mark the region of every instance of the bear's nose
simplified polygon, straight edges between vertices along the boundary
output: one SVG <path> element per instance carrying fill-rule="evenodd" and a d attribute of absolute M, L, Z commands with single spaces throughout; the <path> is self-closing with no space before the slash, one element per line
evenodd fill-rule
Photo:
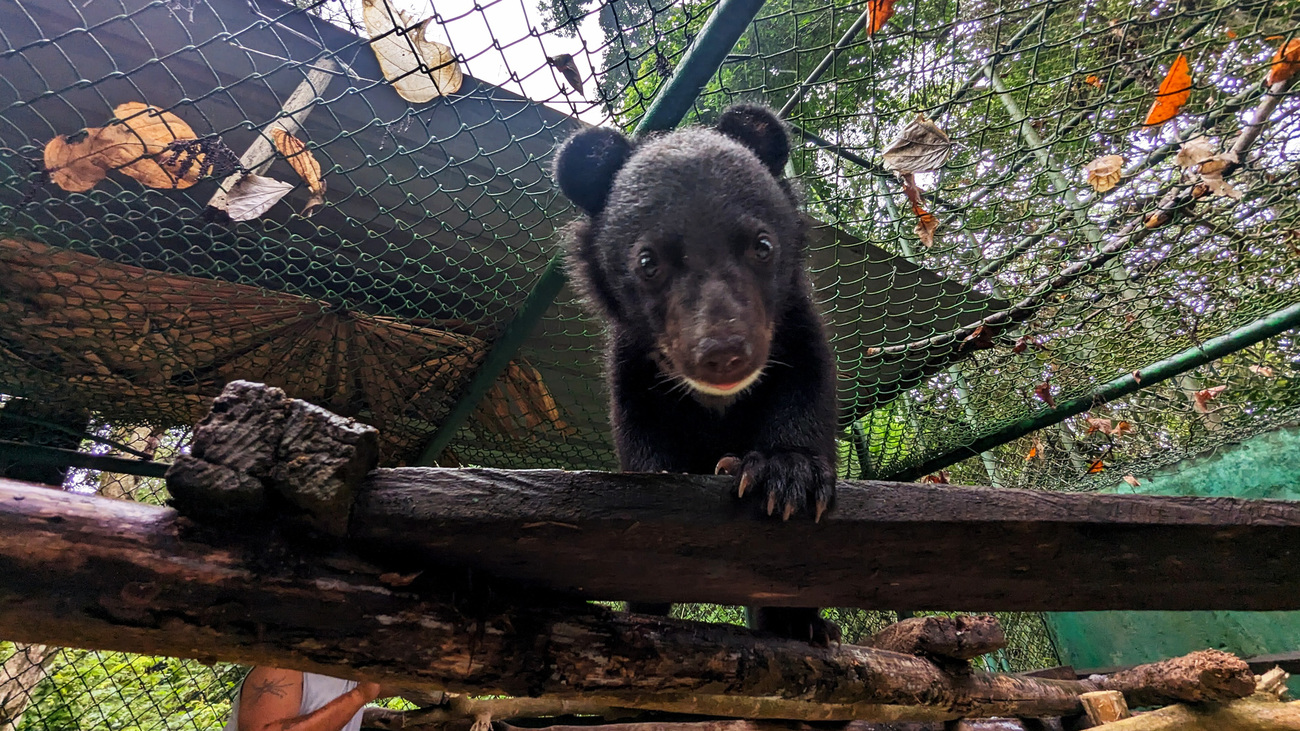
<path fill-rule="evenodd" d="M 743 379 L 751 369 L 749 363 L 753 348 L 742 335 L 732 335 L 718 338 L 708 337 L 701 340 L 696 349 L 700 379 L 715 384 L 729 384 Z"/>

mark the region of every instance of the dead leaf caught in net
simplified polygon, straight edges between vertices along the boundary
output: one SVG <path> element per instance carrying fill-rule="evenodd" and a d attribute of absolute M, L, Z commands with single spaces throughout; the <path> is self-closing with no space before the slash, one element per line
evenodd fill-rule
<path fill-rule="evenodd" d="M 572 55 L 567 53 L 547 57 L 547 63 L 560 72 L 565 79 L 579 95 L 583 94 L 583 82 L 581 74 Z"/>
<path fill-rule="evenodd" d="M 914 231 L 921 243 L 927 248 L 931 247 L 934 242 L 934 234 L 937 229 L 937 219 L 925 209 L 922 192 L 916 184 L 912 173 L 902 173 L 901 177 L 904 187 L 905 194 L 917 219 Z"/>
<path fill-rule="evenodd" d="M 175 114 L 140 102 L 129 102 L 114 108 L 114 115 L 121 121 L 99 128 L 87 128 L 85 137 L 77 142 L 69 142 L 65 135 L 56 136 L 47 143 L 44 152 L 45 167 L 54 183 L 68 192 L 83 192 L 91 189 L 112 170 L 116 170 L 149 187 L 165 189 L 190 187 L 198 181 L 204 166 L 202 155 L 181 163 L 168 149 L 174 142 L 196 139 L 194 131 Z"/>
<path fill-rule="evenodd" d="M 1213 158 L 1217 153 L 1218 147 L 1206 137 L 1200 136 L 1185 143 L 1181 146 L 1175 160 L 1182 169 L 1186 170 Z"/>
<path fill-rule="evenodd" d="M 945 470 L 942 470 L 936 473 L 925 475 L 918 482 L 925 484 L 950 484 L 949 472 Z"/>
<path fill-rule="evenodd" d="M 909 174 L 940 169 L 948 159 L 952 148 L 952 142 L 944 131 L 922 115 L 918 115 L 916 119 L 903 128 L 895 139 L 882 152 L 883 163 L 885 168 L 901 174 Z"/>
<path fill-rule="evenodd" d="M 1135 488 L 1141 486 L 1138 480 L 1134 475 L 1128 474 L 1123 476 L 1123 481 Z"/>
<path fill-rule="evenodd" d="M 253 220 L 261 216 L 292 189 L 294 185 L 270 178 L 252 174 L 248 174 L 238 181 L 227 194 L 223 208 L 232 220 L 237 221 Z"/>
<path fill-rule="evenodd" d="M 1050 381 L 1045 381 L 1034 388 L 1033 394 L 1046 403 L 1050 408 L 1056 408 L 1056 403 L 1052 395 Z"/>
<path fill-rule="evenodd" d="M 451 47 L 425 38 L 427 28 L 432 18 L 416 23 L 404 11 L 395 9 L 385 0 L 362 0 L 363 21 L 371 40 L 370 45 L 386 78 L 402 98 L 415 103 L 423 103 L 459 90 L 463 82 L 463 75 Z"/>
<path fill-rule="evenodd" d="M 1273 378 L 1275 374 L 1274 370 L 1268 366 L 1252 365 L 1248 367 L 1249 371 L 1257 375 L 1267 378 Z"/>
<path fill-rule="evenodd" d="M 1209 413 L 1208 402 L 1214 399 L 1228 388 L 1226 384 L 1220 386 L 1202 389 L 1194 393 L 1193 398 L 1193 402 L 1194 410 L 1200 413 L 1205 414 Z"/>
<path fill-rule="evenodd" d="M 1265 83 L 1271 86 L 1288 81 L 1300 70 L 1300 38 L 1294 38 L 1281 46 L 1271 60 L 1270 70 Z"/>
<path fill-rule="evenodd" d="M 892 17 L 895 11 L 894 6 L 895 0 L 868 0 L 867 8 L 868 12 L 868 21 L 866 29 L 866 35 L 872 35 L 882 29 L 887 21 Z"/>
<path fill-rule="evenodd" d="M 1175 118 L 1190 97 L 1192 86 L 1189 63 L 1184 55 L 1180 54 L 1171 66 L 1161 83 L 1157 92 L 1156 99 L 1144 122 L 1145 126 L 1157 126 Z"/>
<path fill-rule="evenodd" d="M 1104 461 L 1099 459 L 1090 464 L 1086 474 L 1095 474 L 1104 471 L 1105 467 Z"/>
<path fill-rule="evenodd" d="M 321 168 L 311 151 L 307 149 L 303 142 L 283 129 L 277 127 L 272 130 L 273 143 L 277 150 L 289 163 L 307 185 L 312 196 L 300 214 L 305 217 L 310 217 L 325 201 L 326 185 L 322 177 Z"/>
<path fill-rule="evenodd" d="M 1124 160 L 1121 155 L 1106 155 L 1095 159 L 1083 168 L 1088 183 L 1097 193 L 1103 193 L 1110 190 L 1116 186 L 1122 177 L 1122 171 Z"/>

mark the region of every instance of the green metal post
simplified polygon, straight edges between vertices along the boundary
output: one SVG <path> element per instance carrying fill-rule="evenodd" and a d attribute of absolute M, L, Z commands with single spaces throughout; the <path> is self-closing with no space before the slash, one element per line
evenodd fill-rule
<path fill-rule="evenodd" d="M 654 100 L 634 131 L 635 136 L 675 128 L 685 116 L 709 78 L 713 75 L 762 7 L 764 0 L 722 0 L 708 19 L 672 76 Z M 562 255 L 557 254 L 550 261 L 515 317 L 496 341 L 464 392 L 423 449 L 417 464 L 427 466 L 435 464 L 438 456 L 448 446 L 540 321 L 565 284 Z"/>
<path fill-rule="evenodd" d="M 1038 430 L 1061 422 L 1068 418 L 1178 375 L 1296 327 L 1300 327 L 1300 302 L 1195 347 L 1104 384 L 1089 395 L 1064 401 L 1056 407 L 1016 422 L 957 450 L 932 458 L 921 465 L 885 478 L 900 481 L 909 481 L 922 475 L 929 474 Z"/>

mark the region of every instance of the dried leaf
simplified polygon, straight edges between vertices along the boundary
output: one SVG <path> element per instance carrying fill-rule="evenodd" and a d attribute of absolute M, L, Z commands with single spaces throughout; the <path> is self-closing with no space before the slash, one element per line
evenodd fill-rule
<path fill-rule="evenodd" d="M 577 66 L 573 56 L 567 53 L 563 53 L 547 58 L 548 63 L 562 74 L 565 79 L 579 94 L 583 94 L 583 83 L 581 73 Z"/>
<path fill-rule="evenodd" d="M 372 39 L 370 45 L 386 78 L 402 98 L 415 103 L 423 103 L 459 90 L 463 82 L 463 76 L 454 53 L 448 46 L 429 40 L 425 37 L 430 18 L 416 24 L 405 12 L 391 7 L 387 0 L 362 0 L 363 19 L 367 32 Z"/>
<path fill-rule="evenodd" d="M 1135 429 L 1131 422 L 1125 421 L 1121 421 L 1115 424 L 1111 432 L 1111 436 L 1117 439 L 1132 432 Z"/>
<path fill-rule="evenodd" d="M 277 126 L 271 131 L 274 145 L 308 186 L 311 197 L 301 213 L 305 217 L 310 217 L 325 201 L 326 185 L 323 179 L 320 166 L 313 154 L 302 141 Z"/>
<path fill-rule="evenodd" d="M 942 470 L 936 473 L 923 476 L 920 480 L 921 483 L 946 484 L 949 484 L 949 472 L 945 470 Z"/>
<path fill-rule="evenodd" d="M 1104 434 L 1109 435 L 1112 431 L 1112 420 L 1102 417 L 1090 417 L 1085 419 L 1087 426 L 1085 436 L 1088 436 L 1095 432 L 1099 431 Z"/>
<path fill-rule="evenodd" d="M 914 232 L 923 245 L 928 248 L 933 245 L 934 235 L 937 228 L 937 219 L 924 208 L 924 201 L 921 190 L 916 186 L 913 174 L 909 173 L 900 174 L 904 187 L 904 191 L 914 213 L 917 217 L 917 222 L 914 228 Z"/>
<path fill-rule="evenodd" d="M 1103 193 L 1115 187 L 1121 179 L 1124 160 L 1121 155 L 1106 155 L 1095 159 L 1083 168 L 1088 184 L 1099 193 Z"/>
<path fill-rule="evenodd" d="M 1032 437 L 1031 447 L 1025 459 L 1026 462 L 1036 459 L 1043 460 L 1044 445 L 1040 437 L 1036 435 Z"/>
<path fill-rule="evenodd" d="M 413 581 L 421 575 L 424 571 L 417 571 L 410 574 L 403 574 L 392 572 L 381 574 L 378 578 L 380 582 L 393 587 L 401 587 L 410 585 Z"/>
<path fill-rule="evenodd" d="M 1056 403 L 1052 395 L 1050 381 L 1045 381 L 1034 388 L 1034 395 L 1046 403 L 1049 407 L 1056 408 Z"/>
<path fill-rule="evenodd" d="M 866 34 L 871 35 L 882 29 L 885 24 L 894 14 L 894 4 L 895 0 L 868 0 L 867 6 L 868 12 L 868 21 L 866 29 Z"/>
<path fill-rule="evenodd" d="M 1137 478 L 1131 474 L 1123 475 L 1123 481 L 1127 483 L 1134 488 L 1138 488 L 1140 484 Z"/>
<path fill-rule="evenodd" d="M 1267 378 L 1273 378 L 1275 374 L 1274 370 L 1270 367 L 1257 365 L 1248 366 L 1248 370 L 1257 375 Z"/>
<path fill-rule="evenodd" d="M 1217 146 L 1206 137 L 1200 136 L 1185 143 L 1181 146 L 1175 160 L 1180 167 L 1185 170 L 1211 159 L 1217 154 Z"/>
<path fill-rule="evenodd" d="M 994 329 L 984 325 L 979 325 L 971 334 L 964 338 L 958 351 L 987 349 L 993 347 L 993 343 L 992 339 L 995 334 Z"/>
<path fill-rule="evenodd" d="M 1103 87 L 1102 81 L 1095 75 L 1090 75 L 1085 78 L 1085 83 L 1099 89 Z"/>
<path fill-rule="evenodd" d="M 1145 126 L 1156 126 L 1173 119 L 1190 97 L 1192 86 L 1189 63 L 1184 55 L 1180 54 L 1173 63 L 1159 87 L 1155 101 L 1144 122 Z"/>
<path fill-rule="evenodd" d="M 294 185 L 270 178 L 252 174 L 245 176 L 235 184 L 227 194 L 223 208 L 232 220 L 237 221 L 253 220 L 261 216 L 292 189 Z"/>
<path fill-rule="evenodd" d="M 1225 385 L 1198 390 L 1194 395 L 1194 410 L 1200 413 L 1208 413 L 1207 403 L 1214 399 L 1224 391 L 1228 387 Z"/>
<path fill-rule="evenodd" d="M 922 115 L 918 115 L 916 119 L 902 129 L 893 142 L 884 149 L 882 156 L 884 167 L 900 174 L 907 174 L 941 169 L 951 153 L 952 142 L 943 130 Z"/>
<path fill-rule="evenodd" d="M 1087 474 L 1093 474 L 1102 472 L 1105 468 L 1104 461 L 1099 459 L 1092 463 L 1087 470 Z"/>
<path fill-rule="evenodd" d="M 1136 383 L 1141 383 L 1141 376 L 1140 371 L 1136 370 L 1131 373 L 1132 377 Z"/>
<path fill-rule="evenodd" d="M 1228 152 L 1214 156 L 1200 164 L 1199 171 L 1201 179 L 1212 195 L 1240 200 L 1244 195 L 1224 180 L 1222 176 L 1231 166 L 1238 164 L 1238 156 L 1233 152 Z"/>
<path fill-rule="evenodd" d="M 1226 29 L 1225 34 L 1229 40 L 1233 40 L 1237 38 L 1238 34 L 1232 29 Z"/>
<path fill-rule="evenodd" d="M 1265 82 L 1271 86 L 1290 80 L 1300 69 L 1300 38 L 1294 38 L 1279 48 L 1272 60 L 1269 73 Z"/>
<path fill-rule="evenodd" d="M 114 113 L 121 121 L 99 128 L 89 128 L 85 138 L 75 143 L 69 143 L 66 136 L 60 135 L 50 140 L 44 151 L 45 166 L 53 182 L 61 188 L 70 192 L 83 192 L 92 188 L 111 170 L 118 170 L 150 188 L 187 188 L 198 181 L 203 165 L 202 155 L 183 164 L 171 155 L 162 155 L 174 141 L 196 139 L 193 130 L 176 115 L 140 102 L 128 102 L 115 108 Z"/>

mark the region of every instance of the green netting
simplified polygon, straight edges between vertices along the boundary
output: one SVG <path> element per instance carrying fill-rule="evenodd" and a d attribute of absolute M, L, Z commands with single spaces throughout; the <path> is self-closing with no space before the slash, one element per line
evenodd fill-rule
<path fill-rule="evenodd" d="M 0 462 L 35 470 L 19 443 L 167 459 L 227 380 L 256 379 L 381 428 L 386 464 L 414 463 L 436 436 L 442 464 L 613 469 L 602 380 L 601 327 L 566 290 L 528 302 L 557 250 L 556 233 L 573 214 L 546 174 L 549 158 L 563 139 L 585 123 L 635 127 L 683 63 L 718 3 L 660 0 L 508 0 L 393 3 L 453 50 L 466 77 L 461 89 L 428 103 L 405 102 L 382 76 L 356 3 L 345 0 L 290 5 L 274 0 L 0 0 L 0 394 Z M 1199 179 L 1175 160 L 1181 145 L 1200 136 L 1226 151 L 1266 101 L 1270 58 L 1300 28 L 1300 2 L 1256 0 L 1134 1 L 897 0 L 895 15 L 871 36 L 860 29 L 865 2 L 768 0 L 696 100 L 687 120 L 708 121 L 729 102 L 762 100 L 785 110 L 800 140 L 792 164 L 818 225 L 810 242 L 814 277 L 839 360 L 846 476 L 915 478 L 945 467 L 951 482 L 1056 489 L 1101 489 L 1300 417 L 1300 347 L 1293 329 L 1040 430 L 1023 426 L 1113 380 L 1281 311 L 1300 303 L 1300 129 L 1295 92 L 1283 92 L 1229 180 L 1241 198 L 1210 195 L 1183 206 Z M 185 121 L 199 141 L 180 145 L 197 183 L 183 189 L 149 187 L 118 170 L 79 192 L 54 185 L 42 155 L 56 135 L 77 143 L 129 102 L 150 104 Z M 938 228 L 927 246 L 899 179 L 882 168 L 880 151 L 921 112 L 955 142 L 943 170 L 916 176 Z M 249 170 L 297 187 L 260 217 L 236 223 L 210 207 L 224 180 Z M 271 125 L 289 125 L 320 163 L 328 188 L 322 208 L 303 216 L 310 194 L 288 162 L 264 143 Z M 1180 53 L 1190 61 L 1194 88 L 1179 116 L 1155 129 L 1141 124 L 1166 72 Z M 1052 648 L 1036 615 L 1004 617 L 1014 641 L 1007 668 L 1049 664 Z M 160 726 L 80 715 L 66 724 L 50 722 L 54 671 L 22 722 L 29 728 Z M 84 655 L 77 660 L 117 694 L 150 659 Z M 76 471 L 66 487 L 157 501 L 151 483 Z M 1082 169 L 1103 155 L 1121 155 L 1124 174 L 1111 190 L 1095 192 Z M 537 306 L 542 321 L 518 349 L 493 347 Z M 465 400 L 476 373 L 496 359 L 505 364 L 480 399 Z M 143 694 L 160 718 L 180 713 L 165 695 Z M 857 614 L 840 620 L 862 632 L 887 615 Z M 571 54 L 583 88 L 566 79 L 557 54 Z M 1169 223 L 1151 217 L 1172 199 L 1181 203 Z"/>

